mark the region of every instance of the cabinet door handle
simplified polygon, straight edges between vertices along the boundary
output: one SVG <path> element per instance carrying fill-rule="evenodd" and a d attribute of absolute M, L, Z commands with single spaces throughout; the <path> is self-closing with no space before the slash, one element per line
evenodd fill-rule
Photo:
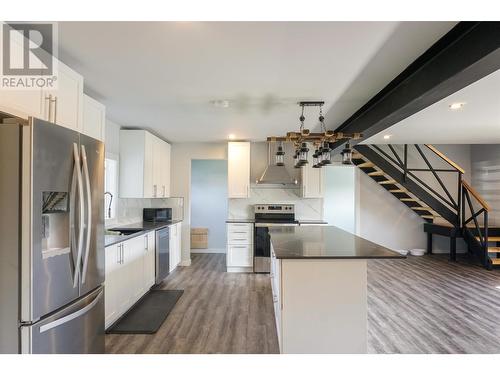
<path fill-rule="evenodd" d="M 120 243 L 117 247 L 116 258 L 117 264 L 121 264 L 121 247 Z"/>
<path fill-rule="evenodd" d="M 124 244 L 121 244 L 121 264 L 124 264 Z"/>
<path fill-rule="evenodd" d="M 148 245 L 148 236 L 146 236 L 148 235 L 144 236 L 145 244 L 145 250 L 147 251 L 149 250 Z"/>
<path fill-rule="evenodd" d="M 49 96 L 45 96 L 44 101 L 44 118 L 46 121 L 50 121 L 50 110 L 51 104 L 50 99 L 51 101 L 51 95 L 47 95 Z"/>
<path fill-rule="evenodd" d="M 54 121 L 52 122 L 57 123 L 57 116 L 58 98 L 57 95 L 53 101 L 54 103 Z"/>

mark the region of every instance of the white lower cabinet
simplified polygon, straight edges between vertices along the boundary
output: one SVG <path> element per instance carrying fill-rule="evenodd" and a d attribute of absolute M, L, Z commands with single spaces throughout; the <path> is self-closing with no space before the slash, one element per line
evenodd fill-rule
<path fill-rule="evenodd" d="M 275 257 L 274 251 L 271 244 L 271 268 L 270 272 L 274 309 L 278 340 L 280 351 L 282 351 L 282 339 L 281 316 L 282 312 L 281 289 L 281 261 Z"/>
<path fill-rule="evenodd" d="M 154 284 L 155 282 L 155 246 L 155 232 L 153 231 L 144 236 L 145 250 L 145 255 L 143 259 L 143 275 L 144 289 L 146 293 Z"/>
<path fill-rule="evenodd" d="M 118 244 L 106 247 L 106 254 L 105 271 L 106 275 L 105 284 L 105 324 L 107 328 L 136 303 L 149 289 L 154 284 L 155 276 L 155 232 L 153 231 L 144 235 L 138 236 Z"/>
<path fill-rule="evenodd" d="M 171 226 L 170 225 L 169 252 L 169 272 L 172 272 L 180 264 L 181 258 L 181 223 L 177 223 Z"/>
<path fill-rule="evenodd" d="M 227 226 L 227 252 L 226 256 L 227 266 L 227 272 L 253 272 L 253 224 L 247 223 L 229 223 Z"/>

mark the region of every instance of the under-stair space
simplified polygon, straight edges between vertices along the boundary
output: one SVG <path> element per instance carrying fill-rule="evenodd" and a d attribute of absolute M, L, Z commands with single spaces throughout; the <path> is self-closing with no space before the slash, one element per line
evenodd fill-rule
<path fill-rule="evenodd" d="M 427 252 L 432 255 L 433 235 L 449 237 L 450 261 L 456 261 L 456 238 L 463 238 L 468 246 L 468 252 L 471 259 L 475 259 L 488 269 L 500 265 L 500 228 L 488 228 L 488 205 L 479 195 L 463 178 L 464 170 L 432 145 L 357 145 L 353 154 L 353 163 L 368 176 L 423 219 L 423 231 L 427 234 Z M 478 219 L 481 215 L 482 222 L 480 227 Z"/>

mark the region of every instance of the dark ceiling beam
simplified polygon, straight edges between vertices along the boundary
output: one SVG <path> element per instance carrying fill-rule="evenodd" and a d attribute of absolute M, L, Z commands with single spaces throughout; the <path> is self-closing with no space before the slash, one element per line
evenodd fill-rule
<path fill-rule="evenodd" d="M 363 139 L 352 143 L 357 143 L 371 136 L 380 132 L 495 71 L 500 69 L 500 22 L 460 22 L 410 65 L 392 81 L 336 129 L 337 132 L 354 133 L 363 133 Z M 335 151 L 339 151 L 345 142 L 338 141 L 334 145 Z"/>

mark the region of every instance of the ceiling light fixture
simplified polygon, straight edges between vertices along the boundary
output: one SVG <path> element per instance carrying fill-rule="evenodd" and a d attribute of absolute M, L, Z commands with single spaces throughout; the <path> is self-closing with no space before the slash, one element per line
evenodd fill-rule
<path fill-rule="evenodd" d="M 465 105 L 467 103 L 463 102 L 455 102 L 457 103 L 453 103 L 449 105 L 449 108 L 452 110 L 457 110 L 462 109 Z"/>
<path fill-rule="evenodd" d="M 298 103 L 301 108 L 301 114 L 299 118 L 300 126 L 298 132 L 289 132 L 284 136 L 272 136 L 267 138 L 267 142 L 279 142 L 282 150 L 282 142 L 293 142 L 295 151 L 293 158 L 294 160 L 294 167 L 299 168 L 308 164 L 308 152 L 310 151 L 308 143 L 312 144 L 315 149 L 313 156 L 313 167 L 316 168 L 332 164 L 331 159 L 335 142 L 343 140 L 355 139 L 356 140 L 362 137 L 361 133 L 346 134 L 341 132 L 336 132 L 326 129 L 322 108 L 325 101 L 302 101 Z M 311 133 L 310 130 L 305 128 L 304 124 L 305 118 L 304 113 L 305 107 L 319 107 L 319 121 L 321 128 L 321 132 L 317 133 Z M 276 153 L 276 158 L 280 157 L 284 161 L 284 151 L 283 155 Z"/>
<path fill-rule="evenodd" d="M 228 137 L 228 139 L 233 140 L 237 137 L 233 134 L 229 134 Z"/>
<path fill-rule="evenodd" d="M 384 141 L 385 140 L 389 140 L 392 136 L 393 135 L 387 134 L 383 136 Z"/>
<path fill-rule="evenodd" d="M 228 100 L 213 100 L 209 102 L 215 107 L 220 108 L 228 108 L 230 104 Z"/>

